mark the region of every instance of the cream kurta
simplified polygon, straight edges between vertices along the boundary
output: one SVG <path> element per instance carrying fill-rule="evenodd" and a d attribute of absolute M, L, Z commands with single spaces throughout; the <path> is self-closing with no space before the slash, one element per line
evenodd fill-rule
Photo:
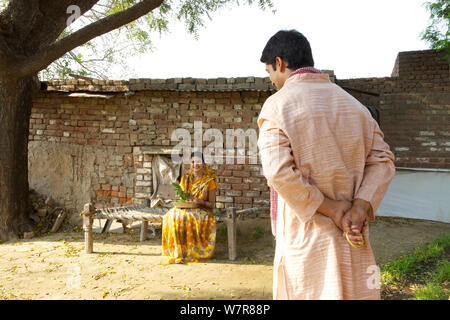
<path fill-rule="evenodd" d="M 367 109 L 354 98 L 329 80 L 328 74 L 297 74 L 288 79 L 282 89 L 267 99 L 258 118 L 259 134 L 258 143 L 264 174 L 268 182 L 278 193 L 278 202 L 276 248 L 274 263 L 274 299 L 380 299 L 378 272 L 369 240 L 368 230 L 365 235 L 366 245 L 359 249 L 352 248 L 343 237 L 343 233 L 330 218 L 316 212 L 325 197 L 337 200 L 351 200 L 358 198 L 369 201 L 375 213 L 394 175 L 394 156 L 383 139 L 383 134 Z"/>

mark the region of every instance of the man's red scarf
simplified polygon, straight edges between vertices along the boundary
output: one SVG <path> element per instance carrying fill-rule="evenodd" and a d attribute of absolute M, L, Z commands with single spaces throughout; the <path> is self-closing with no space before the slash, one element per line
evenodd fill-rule
<path fill-rule="evenodd" d="M 272 188 L 270 188 L 270 211 L 271 219 L 272 233 L 275 238 L 276 234 L 276 220 L 277 214 L 278 196 L 277 192 Z M 298 74 L 309 73 L 322 73 L 321 71 L 313 67 L 304 67 L 296 70 L 289 74 L 288 78 Z"/>

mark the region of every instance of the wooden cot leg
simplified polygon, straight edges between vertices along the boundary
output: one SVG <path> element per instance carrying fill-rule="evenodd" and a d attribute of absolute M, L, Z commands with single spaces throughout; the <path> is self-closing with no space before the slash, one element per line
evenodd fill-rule
<path fill-rule="evenodd" d="M 114 220 L 108 220 L 110 219 L 106 220 L 105 224 L 101 232 L 102 233 L 108 232 L 113 221 Z"/>
<path fill-rule="evenodd" d="M 85 252 L 89 254 L 89 253 L 93 253 L 93 227 L 92 229 L 93 223 L 93 217 L 89 215 L 90 216 L 87 215 L 83 216 L 83 225 L 85 241 Z"/>
<path fill-rule="evenodd" d="M 141 224 L 140 237 L 140 241 L 142 242 L 146 240 L 147 238 L 148 225 L 148 221 L 143 220 Z"/>
<path fill-rule="evenodd" d="M 227 226 L 228 240 L 228 244 L 229 260 L 235 260 L 237 256 L 237 249 L 236 228 L 237 228 L 236 221 L 236 208 L 232 207 L 233 208 L 227 208 L 227 218 L 225 219 Z"/>

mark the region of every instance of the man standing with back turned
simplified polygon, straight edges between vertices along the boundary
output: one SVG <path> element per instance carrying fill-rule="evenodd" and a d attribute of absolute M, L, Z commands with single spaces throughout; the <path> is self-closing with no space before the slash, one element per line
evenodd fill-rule
<path fill-rule="evenodd" d="M 373 220 L 376 211 L 395 173 L 394 156 L 383 139 L 383 134 L 367 108 L 350 95 L 329 80 L 328 76 L 313 67 L 314 63 L 309 42 L 301 33 L 292 30 L 278 32 L 268 42 L 262 53 L 261 62 L 265 63 L 272 83 L 279 91 L 266 100 L 258 119 L 259 133 L 258 144 L 264 174 L 270 186 L 277 194 L 276 234 L 276 249 L 274 263 L 273 299 L 380 299 L 378 271 L 369 241 L 368 222 Z"/>

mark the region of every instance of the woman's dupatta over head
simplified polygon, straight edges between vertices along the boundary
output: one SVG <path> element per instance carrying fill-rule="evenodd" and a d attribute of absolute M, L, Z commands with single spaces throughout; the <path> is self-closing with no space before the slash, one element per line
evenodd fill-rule
<path fill-rule="evenodd" d="M 192 168 L 190 168 L 189 173 L 183 176 L 180 182 L 180 185 L 184 192 L 187 192 L 193 196 L 199 198 L 203 200 L 207 200 L 208 198 L 209 185 L 210 181 L 214 181 L 217 187 L 217 179 L 216 175 L 213 170 L 210 169 L 205 162 L 204 167 L 204 174 L 202 177 L 195 179 Z"/>

